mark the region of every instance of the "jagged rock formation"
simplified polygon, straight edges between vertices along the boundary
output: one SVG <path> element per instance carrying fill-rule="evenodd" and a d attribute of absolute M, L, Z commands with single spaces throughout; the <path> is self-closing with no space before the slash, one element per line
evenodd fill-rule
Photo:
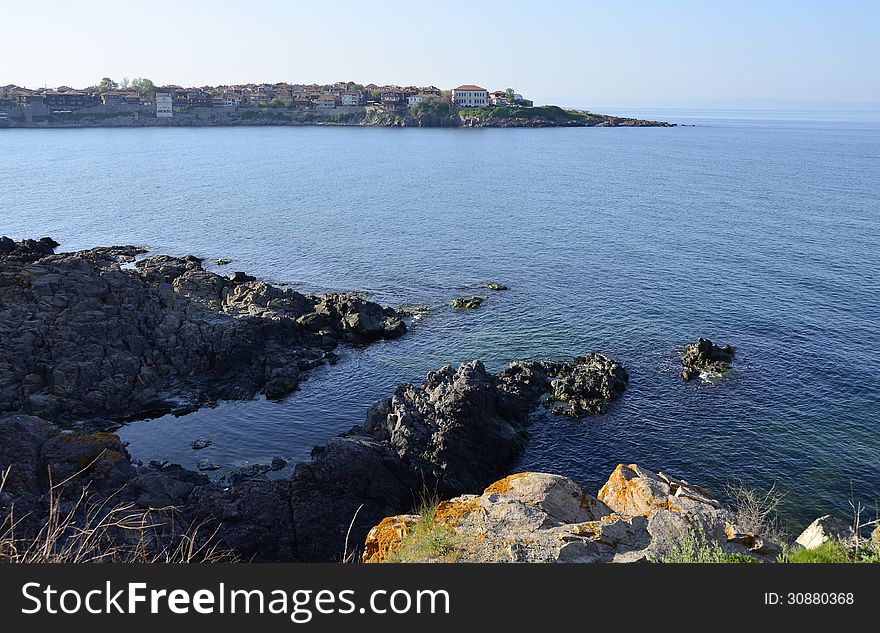
<path fill-rule="evenodd" d="M 396 312 L 353 295 L 307 296 L 235 273 L 232 279 L 204 270 L 198 258 L 157 256 L 135 261 L 145 250 L 130 246 L 100 248 L 69 254 L 52 254 L 57 243 L 48 238 L 16 242 L 2 237 L 0 247 L 0 411 L 20 411 L 58 422 L 96 418 L 121 419 L 183 409 L 214 400 L 250 398 L 261 392 L 274 399 L 294 391 L 305 371 L 323 362 L 328 352 L 341 342 L 358 345 L 402 335 L 407 327 Z"/>
<path fill-rule="evenodd" d="M 519 473 L 495 482 L 478 495 L 463 495 L 438 504 L 428 522 L 435 534 L 439 533 L 446 544 L 442 555 L 429 556 L 416 562 L 451 560 L 459 562 L 633 562 L 659 559 L 668 553 L 692 531 L 699 531 L 707 541 L 716 542 L 726 552 L 774 561 L 781 548 L 759 536 L 740 530 L 732 513 L 726 510 L 707 492 L 684 481 L 632 465 L 620 464 L 596 496 L 586 493 L 574 482 L 562 476 L 542 473 Z M 393 560 L 423 516 L 398 515 L 384 519 L 370 531 L 365 542 L 363 558 L 366 563 Z"/>
<path fill-rule="evenodd" d="M 685 381 L 689 381 L 699 376 L 700 372 L 705 371 L 721 375 L 729 369 L 735 354 L 735 349 L 731 345 L 718 346 L 709 339 L 701 338 L 694 343 L 686 346 L 682 358 L 682 367 L 681 376 Z"/>
<path fill-rule="evenodd" d="M 592 353 L 582 357 L 576 357 L 570 365 L 557 367 L 547 365 L 547 373 L 552 376 L 550 401 L 554 403 L 551 410 L 555 413 L 580 418 L 592 413 L 601 413 L 606 409 L 609 403 L 623 393 L 629 380 L 628 374 L 622 366 L 608 357 L 600 354 Z"/>
<path fill-rule="evenodd" d="M 553 379 L 584 370 L 580 363 L 514 362 L 500 374 L 492 374 L 478 361 L 432 371 L 421 385 L 400 385 L 392 397 L 379 402 L 369 411 L 363 424 L 315 449 L 311 461 L 298 464 L 288 480 L 271 481 L 254 473 L 254 477 L 240 476 L 221 484 L 176 466 L 155 468 L 132 465 L 117 436 L 109 433 L 73 434 L 37 417 L 15 414 L 0 418 L 0 437 L 12 436 L 18 440 L 0 447 L 0 470 L 11 466 L 11 500 L 28 511 L 32 521 L 21 526 L 34 528 L 44 514 L 49 472 L 75 475 L 65 488 L 73 493 L 87 485 L 98 499 L 112 495 L 120 502 L 130 502 L 141 508 L 175 506 L 176 521 L 167 525 L 171 538 L 174 526 L 209 520 L 221 524 L 219 536 L 245 560 L 282 561 L 330 561 L 342 559 L 350 524 L 352 550 L 381 518 L 412 509 L 426 491 L 446 498 L 481 489 L 499 477 L 525 446 L 530 411 L 539 406 Z"/>

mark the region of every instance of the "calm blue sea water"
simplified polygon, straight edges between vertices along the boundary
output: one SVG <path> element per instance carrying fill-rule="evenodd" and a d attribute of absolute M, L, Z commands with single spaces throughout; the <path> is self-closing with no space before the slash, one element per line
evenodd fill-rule
<path fill-rule="evenodd" d="M 119 243 L 147 244 L 154 252 L 232 258 L 232 268 L 299 285 L 302 290 L 359 289 L 386 303 L 425 302 L 437 308 L 401 340 L 350 353 L 333 370 L 319 370 L 286 402 L 232 402 L 187 416 L 134 423 L 122 431 L 135 457 L 171 459 L 190 466 L 204 456 L 230 467 L 272 458 L 305 459 L 311 447 L 363 420 L 366 408 L 404 381 L 416 381 L 441 364 L 480 358 L 494 370 L 517 358 L 564 358 L 596 349 L 624 362 L 631 375 L 630 388 L 605 416 L 585 420 L 539 419 L 519 468 L 563 473 L 596 490 L 618 462 L 635 462 L 685 477 L 719 491 L 730 477 L 787 490 L 787 516 L 800 523 L 828 510 L 847 512 L 851 485 L 866 502 L 880 496 L 880 284 L 878 248 L 880 221 L 880 119 L 749 114 L 641 112 L 696 125 L 669 129 L 428 130 L 318 127 L 296 128 L 29 130 L 0 132 L 0 234 L 21 237 L 53 235 L 65 250 Z M 684 384 L 678 377 L 678 349 L 700 335 L 737 347 L 737 373 L 719 384 Z M 492 295 L 482 310 L 457 313 L 446 307 L 450 298 L 487 279 L 506 283 L 512 290 Z M 214 446 L 196 454 L 188 446 L 197 437 L 211 438 Z"/>

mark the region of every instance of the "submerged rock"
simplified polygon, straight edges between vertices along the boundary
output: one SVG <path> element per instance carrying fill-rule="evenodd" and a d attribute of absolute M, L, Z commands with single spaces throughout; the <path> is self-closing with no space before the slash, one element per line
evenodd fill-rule
<path fill-rule="evenodd" d="M 215 462 L 206 458 L 198 461 L 197 463 L 197 467 L 199 471 L 212 471 L 219 470 L 220 466 Z"/>
<path fill-rule="evenodd" d="M 701 370 L 718 374 L 722 374 L 729 369 L 735 354 L 735 349 L 731 345 L 718 346 L 709 339 L 701 338 L 698 341 L 685 347 L 682 359 L 682 367 L 681 376 L 685 381 L 689 381 L 699 376 Z"/>
<path fill-rule="evenodd" d="M 451 306 L 456 309 L 476 309 L 482 306 L 486 298 L 476 295 L 469 295 L 452 299 Z"/>
<path fill-rule="evenodd" d="M 204 439 L 198 439 L 193 441 L 190 445 L 193 450 L 201 450 L 207 448 L 213 444 L 212 440 Z"/>
<path fill-rule="evenodd" d="M 500 283 L 492 282 L 487 282 L 483 287 L 493 291 L 499 292 L 500 291 L 505 291 L 509 289 L 506 285 Z"/>

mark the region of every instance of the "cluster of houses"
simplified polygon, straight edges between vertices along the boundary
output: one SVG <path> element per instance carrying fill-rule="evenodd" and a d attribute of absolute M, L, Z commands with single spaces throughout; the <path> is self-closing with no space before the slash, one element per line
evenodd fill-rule
<path fill-rule="evenodd" d="M 364 86 L 346 81 L 328 85 L 279 83 L 211 86 L 187 88 L 175 85 L 156 87 L 155 93 L 141 94 L 133 90 L 117 89 L 103 92 L 79 90 L 64 86 L 53 89 L 32 90 L 14 85 L 0 86 L 0 106 L 27 108 L 43 107 L 52 110 L 71 110 L 97 106 L 123 107 L 130 106 L 155 106 L 158 116 L 172 116 L 175 109 L 205 108 L 231 108 L 273 105 L 306 110 L 329 110 L 342 107 L 363 107 L 369 105 L 389 110 L 402 110 L 424 101 L 446 101 L 458 107 L 486 107 L 506 105 L 531 106 L 531 102 L 511 90 L 491 92 L 477 85 L 467 84 L 445 91 L 433 86 L 381 86 L 370 84 Z"/>

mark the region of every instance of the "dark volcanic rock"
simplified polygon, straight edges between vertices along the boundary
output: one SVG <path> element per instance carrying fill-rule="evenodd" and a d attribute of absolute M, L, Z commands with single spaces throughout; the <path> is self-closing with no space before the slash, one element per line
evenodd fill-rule
<path fill-rule="evenodd" d="M 370 409 L 363 427 L 357 427 L 324 447 L 316 448 L 313 461 L 297 465 L 291 480 L 291 503 L 299 550 L 306 560 L 330 560 L 342 556 L 345 535 L 351 523 L 350 546 L 361 543 L 366 531 L 382 517 L 412 509 L 425 494 L 446 498 L 467 492 L 478 492 L 498 477 L 520 455 L 526 443 L 529 414 L 551 388 L 563 380 L 579 413 L 601 410 L 600 399 L 617 397 L 626 385 L 626 371 L 605 356 L 591 354 L 572 363 L 514 362 L 501 374 L 490 374 L 478 360 L 455 368 L 447 366 L 429 374 L 421 385 L 400 385 L 391 398 L 379 402 Z"/>
<path fill-rule="evenodd" d="M 735 349 L 731 345 L 718 346 L 709 339 L 701 338 L 698 341 L 685 347 L 682 359 L 682 370 L 681 375 L 684 380 L 688 381 L 698 376 L 701 371 L 706 371 L 718 374 L 722 374 L 729 369 L 735 354 Z"/>
<path fill-rule="evenodd" d="M 72 499 L 86 486 L 97 501 L 108 498 L 140 508 L 175 508 L 166 521 L 157 516 L 156 548 L 170 541 L 184 526 L 206 524 L 206 534 L 219 527 L 218 538 L 246 561 L 333 561 L 345 558 L 347 533 L 349 551 L 358 548 L 370 528 L 383 517 L 412 509 L 425 494 L 446 498 L 466 492 L 478 492 L 504 472 L 525 447 L 530 412 L 539 405 L 543 396 L 563 380 L 576 402 L 615 397 L 619 393 L 622 368 L 608 358 L 592 354 L 571 363 L 515 362 L 499 374 L 490 374 L 479 360 L 431 372 L 421 385 L 400 385 L 392 397 L 379 402 L 369 410 L 364 424 L 314 450 L 312 460 L 297 465 L 288 480 L 270 481 L 263 474 L 284 464 L 280 458 L 217 482 L 177 466 L 134 467 L 117 436 L 109 433 L 81 434 L 60 431 L 56 426 L 32 416 L 12 415 L 0 418 L 0 471 L 12 465 L 9 490 L 17 508 L 27 508 L 31 516 L 22 531 L 33 533 L 45 513 L 49 476 L 69 479 L 61 493 Z M 0 522 L 6 511 L 0 507 Z"/>
<path fill-rule="evenodd" d="M 358 345 L 400 336 L 407 328 L 396 312 L 352 295 L 333 294 L 315 298 L 257 281 L 234 281 L 203 269 L 199 258 L 159 256 L 139 260 L 133 269 L 121 266 L 144 251 L 136 247 L 109 247 L 67 254 L 51 255 L 55 242 L 0 240 L 0 413 L 17 410 L 59 422 L 97 418 L 121 419 L 152 415 L 221 399 L 243 399 L 262 393 L 274 399 L 297 389 L 302 373 L 324 361 L 325 353 L 341 342 Z"/>
<path fill-rule="evenodd" d="M 458 309 L 476 309 L 482 306 L 486 298 L 475 295 L 469 295 L 466 296 L 454 298 L 451 302 L 452 307 Z"/>
<path fill-rule="evenodd" d="M 584 357 L 576 357 L 572 363 L 557 371 L 551 366 L 547 371 L 555 377 L 551 384 L 551 393 L 550 400 L 555 403 L 551 410 L 555 413 L 580 418 L 592 413 L 601 413 L 606 409 L 609 402 L 617 398 L 625 389 L 629 378 L 627 372 L 621 365 L 604 355 L 592 353 Z"/>
<path fill-rule="evenodd" d="M 0 257 L 12 259 L 16 259 L 23 262 L 29 262 L 54 253 L 54 250 L 59 244 L 49 237 L 40 238 L 39 240 L 27 239 L 17 242 L 6 236 L 0 236 Z"/>

